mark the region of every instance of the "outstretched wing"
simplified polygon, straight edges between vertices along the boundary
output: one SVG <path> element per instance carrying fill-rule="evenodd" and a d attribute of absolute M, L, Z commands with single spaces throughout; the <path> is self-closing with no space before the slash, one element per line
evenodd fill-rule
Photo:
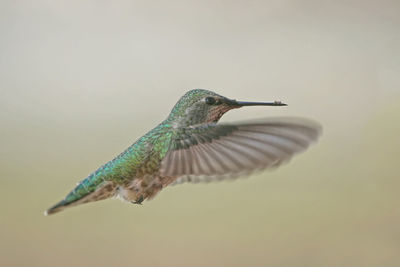
<path fill-rule="evenodd" d="M 297 118 L 271 118 L 260 121 L 231 124 L 205 124 L 177 129 L 172 138 L 169 150 L 161 163 L 160 173 L 164 176 L 178 177 L 174 184 L 188 181 L 195 182 L 219 180 L 237 176 L 266 168 L 277 166 L 287 161 L 295 154 L 304 151 L 313 142 L 317 139 L 321 132 L 321 127 L 313 121 Z"/>

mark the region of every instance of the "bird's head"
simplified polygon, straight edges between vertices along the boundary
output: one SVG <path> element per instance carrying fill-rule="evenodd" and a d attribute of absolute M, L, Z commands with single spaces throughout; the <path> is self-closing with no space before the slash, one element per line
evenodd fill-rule
<path fill-rule="evenodd" d="M 183 96 L 180 99 L 175 105 L 170 114 L 167 120 L 180 126 L 187 126 L 205 123 L 217 122 L 222 116 L 224 114 L 231 109 L 240 108 L 244 106 L 285 106 L 287 105 L 278 101 L 270 102 L 249 102 L 233 100 L 215 93 L 211 91 L 203 89 L 194 89 L 189 91 Z"/>

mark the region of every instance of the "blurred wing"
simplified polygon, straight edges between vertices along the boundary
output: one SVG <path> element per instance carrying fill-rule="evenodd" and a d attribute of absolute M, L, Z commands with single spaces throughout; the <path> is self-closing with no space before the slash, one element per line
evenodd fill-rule
<path fill-rule="evenodd" d="M 162 162 L 160 172 L 162 176 L 178 177 L 174 183 L 211 181 L 225 179 L 267 168 L 277 166 L 289 160 L 294 154 L 304 151 L 320 135 L 321 127 L 316 123 L 308 120 L 297 118 L 277 118 L 254 122 L 246 122 L 234 124 L 206 124 L 183 128 L 178 128 L 173 136 L 169 150 Z"/>

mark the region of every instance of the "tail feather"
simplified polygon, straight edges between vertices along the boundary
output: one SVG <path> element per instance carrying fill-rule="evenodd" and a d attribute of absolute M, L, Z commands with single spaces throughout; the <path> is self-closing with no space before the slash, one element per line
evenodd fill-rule
<path fill-rule="evenodd" d="M 65 199 L 61 201 L 60 201 L 44 212 L 44 215 L 50 215 L 58 212 L 64 209 L 73 203 L 68 203 Z"/>
<path fill-rule="evenodd" d="M 44 214 L 49 215 L 56 213 L 63 210 L 63 209 L 81 204 L 101 200 L 106 199 L 112 197 L 116 194 L 116 185 L 112 182 L 108 181 L 102 183 L 96 187 L 90 188 L 85 186 L 84 182 L 81 183 L 62 200 L 47 210 Z"/>

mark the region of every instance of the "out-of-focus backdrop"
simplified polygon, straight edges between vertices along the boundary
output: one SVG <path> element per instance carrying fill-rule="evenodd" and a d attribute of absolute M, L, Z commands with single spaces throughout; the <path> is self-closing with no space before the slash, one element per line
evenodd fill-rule
<path fill-rule="evenodd" d="M 2 0 L 0 7 L 0 266 L 400 266 L 399 152 L 400 146 L 400 1 L 63 1 L 14 1 Z M 236 181 L 211 184 L 186 184 L 165 189 L 155 199 L 140 206 L 109 200 L 80 206 L 49 217 L 42 216 L 44 210 L 65 196 L 77 182 L 122 151 L 139 137 L 165 118 L 179 97 L 191 88 L 208 88 L 228 97 L 244 100 L 282 100 L 290 106 L 277 108 L 256 107 L 231 111 L 222 120 L 230 121 L 273 116 L 300 116 L 315 119 L 323 125 L 324 133 L 318 144 L 279 169 Z"/>

